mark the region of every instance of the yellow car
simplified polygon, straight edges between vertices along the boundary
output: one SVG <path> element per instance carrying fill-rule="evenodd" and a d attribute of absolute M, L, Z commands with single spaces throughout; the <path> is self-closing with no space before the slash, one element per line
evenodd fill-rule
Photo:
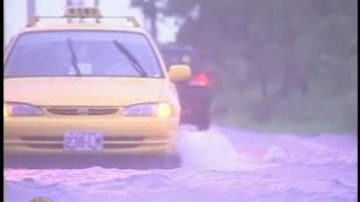
<path fill-rule="evenodd" d="M 103 19 L 96 10 L 85 11 L 69 8 L 64 17 L 57 19 L 64 21 L 45 24 L 35 21 L 13 38 L 5 52 L 4 93 L 5 155 L 18 155 L 23 156 L 41 154 L 69 155 L 124 154 L 175 156 L 175 142 L 179 124 L 180 108 L 174 82 L 184 80 L 190 77 L 190 67 L 183 65 L 173 65 L 167 72 L 158 50 L 151 38 L 132 17 L 119 18 L 127 23 L 111 24 L 102 23 Z"/>

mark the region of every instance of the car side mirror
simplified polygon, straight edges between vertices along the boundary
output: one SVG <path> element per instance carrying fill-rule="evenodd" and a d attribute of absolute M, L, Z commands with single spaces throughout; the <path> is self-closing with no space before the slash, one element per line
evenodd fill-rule
<path fill-rule="evenodd" d="M 168 73 L 171 81 L 176 82 L 183 81 L 189 79 L 191 76 L 191 70 L 189 66 L 187 65 L 182 64 L 178 64 L 176 65 L 171 65 L 169 68 Z"/>

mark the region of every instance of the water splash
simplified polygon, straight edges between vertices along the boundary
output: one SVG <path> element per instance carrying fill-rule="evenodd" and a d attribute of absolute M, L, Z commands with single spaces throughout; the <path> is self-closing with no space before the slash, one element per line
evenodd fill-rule
<path fill-rule="evenodd" d="M 177 149 L 182 159 L 184 167 L 189 167 L 197 169 L 205 170 L 220 171 L 231 171 L 250 170 L 258 168 L 259 166 L 252 163 L 247 157 L 240 154 L 226 136 L 219 131 L 215 129 L 211 129 L 207 131 L 184 130 L 180 132 L 178 142 Z"/>

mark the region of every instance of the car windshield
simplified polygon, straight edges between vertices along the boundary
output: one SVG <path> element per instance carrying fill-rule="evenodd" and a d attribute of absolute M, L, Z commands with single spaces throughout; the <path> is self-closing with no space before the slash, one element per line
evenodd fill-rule
<path fill-rule="evenodd" d="M 139 77 L 162 78 L 163 74 L 153 48 L 147 39 L 143 34 L 138 33 L 114 31 L 48 31 L 44 32 L 37 32 L 22 34 L 15 43 L 6 61 L 5 73 L 5 77 L 42 77 L 65 76 L 97 76 L 132 77 Z M 125 48 L 128 52 L 120 51 L 116 43 Z M 134 58 L 138 64 L 134 68 Z M 142 72 L 143 74 L 139 73 L 139 67 Z"/>

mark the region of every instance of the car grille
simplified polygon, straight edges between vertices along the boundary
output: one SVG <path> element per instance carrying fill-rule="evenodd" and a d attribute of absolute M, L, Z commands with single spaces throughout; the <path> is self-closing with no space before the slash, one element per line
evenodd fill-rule
<path fill-rule="evenodd" d="M 24 136 L 20 138 L 25 141 L 24 144 L 25 145 L 30 148 L 37 149 L 49 149 L 62 150 L 63 148 L 63 137 L 61 136 Z M 105 138 L 104 136 L 103 148 L 112 150 L 117 149 L 123 149 L 136 147 L 140 145 L 141 141 L 145 140 L 145 137 L 137 136 L 106 136 Z M 126 143 L 126 141 L 138 141 L 138 143 Z"/>
<path fill-rule="evenodd" d="M 63 141 L 63 136 L 24 136 L 23 135 L 22 140 L 29 141 Z M 145 140 L 145 137 L 137 136 L 106 136 L 105 138 L 104 136 L 104 141 L 141 141 Z"/>
<path fill-rule="evenodd" d="M 85 116 L 104 115 L 109 115 L 114 114 L 118 112 L 118 109 L 116 108 L 81 108 L 83 107 L 75 108 L 63 108 L 57 107 L 55 108 L 47 108 L 47 111 L 52 114 L 57 115 L 79 116 Z"/>
<path fill-rule="evenodd" d="M 52 149 L 61 150 L 63 149 L 63 145 L 59 143 L 53 143 L 51 144 L 26 144 L 26 146 L 35 149 Z M 141 144 L 104 144 L 104 148 L 102 149 L 120 149 L 133 148 L 138 146 Z"/>

